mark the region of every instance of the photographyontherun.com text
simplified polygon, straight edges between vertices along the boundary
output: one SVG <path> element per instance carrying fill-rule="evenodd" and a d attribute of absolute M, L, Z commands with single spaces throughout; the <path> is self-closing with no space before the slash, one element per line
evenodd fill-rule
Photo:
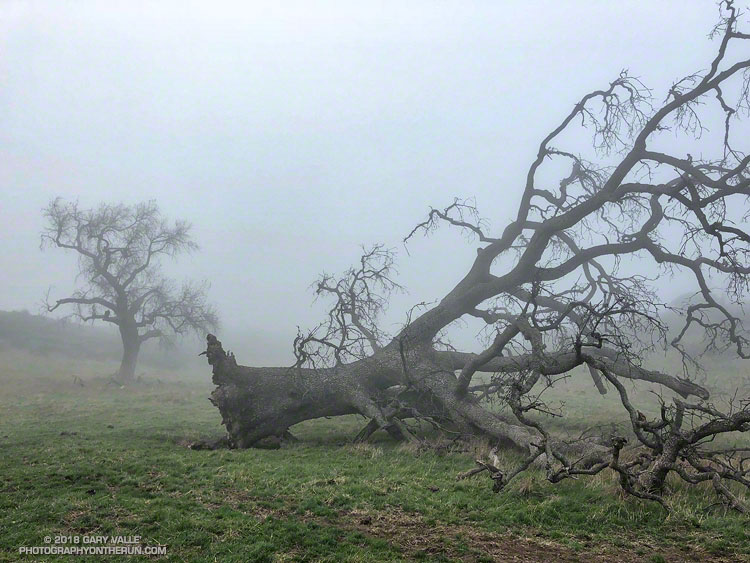
<path fill-rule="evenodd" d="M 22 546 L 18 548 L 19 555 L 144 555 L 158 556 L 167 554 L 167 546 L 160 545 L 152 546 L 141 545 L 141 536 L 88 536 L 69 535 L 65 536 L 44 536 L 44 545 L 34 546 Z"/>

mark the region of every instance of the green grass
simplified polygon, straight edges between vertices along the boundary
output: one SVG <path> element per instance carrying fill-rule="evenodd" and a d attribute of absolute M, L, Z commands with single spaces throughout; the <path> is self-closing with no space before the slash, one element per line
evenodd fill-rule
<path fill-rule="evenodd" d="M 532 471 L 500 494 L 493 494 L 487 476 L 456 482 L 456 474 L 472 467 L 476 451 L 456 453 L 398 445 L 382 434 L 371 444 L 353 446 L 349 441 L 364 422 L 359 416 L 306 422 L 292 430 L 302 441 L 279 450 L 195 451 L 186 447 L 187 442 L 221 435 L 219 414 L 206 399 L 210 391 L 207 372 L 202 378 L 165 373 L 151 374 L 151 384 L 122 389 L 97 375 L 112 370 L 106 364 L 59 364 L 5 352 L 0 359 L 0 560 L 18 560 L 18 547 L 43 545 L 44 536 L 77 535 L 141 535 L 145 545 L 168 545 L 168 561 L 299 561 L 498 560 L 500 554 L 523 548 L 527 558 L 596 561 L 623 560 L 680 561 L 689 559 L 750 560 L 750 518 L 706 507 L 715 501 L 710 489 L 674 486 L 673 511 L 668 518 L 658 505 L 620 496 L 614 476 L 606 472 L 595 477 L 550 485 L 539 470 Z M 609 396 L 570 428 L 583 427 L 585 419 L 603 421 L 613 418 Z M 574 383 L 558 397 L 579 409 L 590 406 Z M 72 383 L 71 372 L 83 377 L 84 388 Z"/>

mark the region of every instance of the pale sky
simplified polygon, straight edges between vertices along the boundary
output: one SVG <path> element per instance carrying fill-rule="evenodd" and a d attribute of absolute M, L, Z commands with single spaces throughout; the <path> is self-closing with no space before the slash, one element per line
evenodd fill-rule
<path fill-rule="evenodd" d="M 713 1 L 580 1 L 207 2 L 1 1 L 0 9 L 0 309 L 37 309 L 49 286 L 57 298 L 73 287 L 76 257 L 57 250 L 40 251 L 41 209 L 56 196 L 85 204 L 156 199 L 166 215 L 191 221 L 200 252 L 165 269 L 180 277 L 207 279 L 223 322 L 221 337 L 244 364 L 288 363 L 296 326 L 313 326 L 322 316 L 307 288 L 320 271 L 341 271 L 357 259 L 360 245 L 382 242 L 399 250 L 399 280 L 410 292 L 395 299 L 388 323 L 398 323 L 413 303 L 438 299 L 464 275 L 477 247 L 449 229 L 411 243 L 408 256 L 400 242 L 431 206 L 444 207 L 457 197 L 473 197 L 497 233 L 514 214 L 526 171 L 541 140 L 587 91 L 607 86 L 625 67 L 654 89 L 659 102 L 673 80 L 708 66 L 715 44 L 706 39 L 719 14 Z"/>

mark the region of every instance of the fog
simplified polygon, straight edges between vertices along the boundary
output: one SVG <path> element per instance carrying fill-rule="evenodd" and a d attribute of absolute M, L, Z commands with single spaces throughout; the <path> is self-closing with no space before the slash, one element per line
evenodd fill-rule
<path fill-rule="evenodd" d="M 60 298 L 73 288 L 77 257 L 54 249 L 40 251 L 41 208 L 58 196 L 89 206 L 101 202 L 157 200 L 166 216 L 191 220 L 200 251 L 164 268 L 175 276 L 210 280 L 210 296 L 223 320 L 219 335 L 245 364 L 289 363 L 296 326 L 314 326 L 322 314 L 308 287 L 321 271 L 339 272 L 358 258 L 360 246 L 380 242 L 399 251 L 399 280 L 409 292 L 395 297 L 385 328 L 403 321 L 405 310 L 417 302 L 438 299 L 462 277 L 475 255 L 475 246 L 447 228 L 426 239 L 415 239 L 405 251 L 401 241 L 431 206 L 444 207 L 456 197 L 471 197 L 497 232 L 514 215 L 527 168 L 541 140 L 586 92 L 607 85 L 625 67 L 654 89 L 659 102 L 672 81 L 705 66 L 716 45 L 704 39 L 718 15 L 713 2 L 637 2 L 267 2 L 124 2 L 49 2 L 4 2 L 0 7 L 0 183 L 3 195 L 0 210 L 0 309 L 37 309 L 48 288 Z M 674 297 L 681 292 L 679 283 L 663 284 Z"/>

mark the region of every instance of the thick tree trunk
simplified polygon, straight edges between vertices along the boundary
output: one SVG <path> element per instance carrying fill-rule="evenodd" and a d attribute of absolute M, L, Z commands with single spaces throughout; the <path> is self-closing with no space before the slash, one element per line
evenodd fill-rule
<path fill-rule="evenodd" d="M 441 365 L 439 356 L 424 349 L 414 349 L 408 353 L 408 369 L 404 370 L 403 352 L 395 341 L 368 358 L 353 363 L 325 369 L 247 367 L 238 365 L 231 353 L 226 353 L 213 335 L 209 335 L 206 354 L 213 369 L 213 381 L 217 386 L 211 396 L 211 401 L 220 411 L 231 441 L 238 448 L 250 447 L 269 437 L 282 437 L 292 425 L 305 420 L 323 417 L 359 413 L 372 420 L 361 433 L 364 438 L 380 427 L 395 435 L 408 433 L 401 423 L 400 418 L 423 416 L 442 421 L 449 421 L 455 429 L 465 433 L 508 442 L 525 449 L 530 448 L 535 437 L 527 428 L 509 423 L 478 405 L 471 395 L 461 397 L 456 392 L 457 381 L 451 365 Z M 398 394 L 399 388 L 407 391 Z"/>
<path fill-rule="evenodd" d="M 224 351 L 216 336 L 208 335 L 207 359 L 213 368 L 213 382 L 217 385 L 210 400 L 219 409 L 231 443 L 240 448 L 250 447 L 269 437 L 282 438 L 294 424 L 308 419 L 357 413 L 371 419 L 357 437 L 365 439 L 378 429 L 384 429 L 397 436 L 411 437 L 401 418 L 426 417 L 448 423 L 455 430 L 534 453 L 541 435 L 532 428 L 504 418 L 484 408 L 472 393 L 462 392 L 456 373 L 472 355 L 453 352 L 438 352 L 429 344 L 421 344 L 415 339 L 408 348 L 395 339 L 366 359 L 326 369 L 262 367 L 247 367 L 238 365 L 233 355 Z M 568 372 L 587 360 L 622 377 L 660 383 L 683 395 L 707 396 L 706 390 L 692 383 L 621 362 L 606 349 L 585 354 L 567 353 L 534 356 L 496 357 L 482 366 L 485 371 L 502 372 L 533 368 L 547 375 Z M 555 448 L 588 459 L 610 451 L 593 439 L 583 440 L 573 447 L 553 439 Z"/>
<path fill-rule="evenodd" d="M 238 366 L 232 354 L 225 353 L 219 341 L 209 334 L 207 354 L 209 363 L 213 366 L 213 381 L 217 386 L 210 398 L 220 411 L 231 440 L 236 447 L 249 447 L 268 437 L 282 437 L 290 426 L 302 421 L 322 417 L 359 413 L 387 424 L 381 409 L 372 398 L 378 396 L 381 391 L 400 382 L 386 358 L 371 358 L 343 366 L 323 369 L 287 368 L 258 368 Z"/>
<path fill-rule="evenodd" d="M 129 324 L 124 324 L 119 327 L 123 346 L 123 354 L 120 368 L 118 372 L 117 379 L 120 383 L 131 383 L 135 378 L 135 373 L 141 342 L 137 328 Z"/>

